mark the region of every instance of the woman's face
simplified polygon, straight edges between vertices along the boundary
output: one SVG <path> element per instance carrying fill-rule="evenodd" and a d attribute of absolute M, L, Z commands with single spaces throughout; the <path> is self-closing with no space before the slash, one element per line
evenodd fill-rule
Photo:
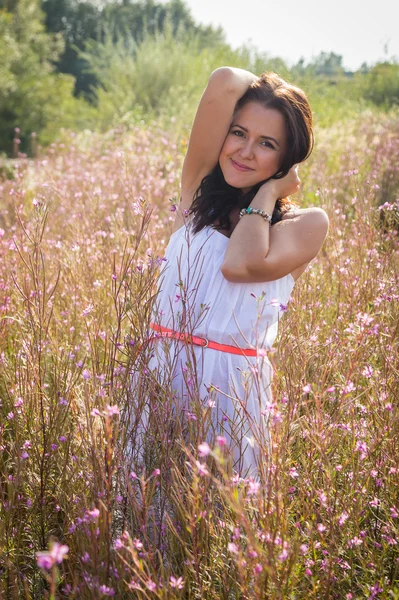
<path fill-rule="evenodd" d="M 258 103 L 252 102 L 246 104 L 235 115 L 224 143 L 219 158 L 219 162 L 222 172 L 227 183 L 246 192 L 261 181 L 268 179 L 280 170 L 286 148 L 286 131 L 284 119 L 281 113 L 275 109 L 267 108 Z"/>

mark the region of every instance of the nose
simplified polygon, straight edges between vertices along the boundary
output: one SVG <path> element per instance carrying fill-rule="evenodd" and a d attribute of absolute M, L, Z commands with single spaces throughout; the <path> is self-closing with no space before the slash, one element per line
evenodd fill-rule
<path fill-rule="evenodd" d="M 253 152 L 252 143 L 248 140 L 241 146 L 240 150 L 240 154 L 242 158 L 249 159 L 253 158 Z"/>

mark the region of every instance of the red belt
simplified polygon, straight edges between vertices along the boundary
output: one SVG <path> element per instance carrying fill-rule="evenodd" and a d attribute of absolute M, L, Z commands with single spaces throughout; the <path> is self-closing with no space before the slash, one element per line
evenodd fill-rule
<path fill-rule="evenodd" d="M 240 355 L 251 356 L 257 356 L 259 352 L 255 349 L 244 349 L 233 346 L 210 341 L 208 339 L 199 337 L 185 333 L 180 333 L 154 323 L 150 323 L 150 328 L 160 333 L 161 337 L 171 338 L 190 343 L 204 347 Z M 149 337 L 148 341 L 159 338 L 159 334 Z"/>

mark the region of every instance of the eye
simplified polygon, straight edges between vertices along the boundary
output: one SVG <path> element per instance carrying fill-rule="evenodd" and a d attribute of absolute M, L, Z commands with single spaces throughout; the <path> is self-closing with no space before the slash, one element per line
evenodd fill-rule
<path fill-rule="evenodd" d="M 235 135 L 239 137 L 243 137 L 244 136 L 244 132 L 240 130 L 231 130 L 231 132 L 234 136 Z"/>
<path fill-rule="evenodd" d="M 263 146 L 269 148 L 274 149 L 274 145 L 269 141 L 268 140 L 264 140 L 262 143 L 262 145 L 265 145 Z"/>

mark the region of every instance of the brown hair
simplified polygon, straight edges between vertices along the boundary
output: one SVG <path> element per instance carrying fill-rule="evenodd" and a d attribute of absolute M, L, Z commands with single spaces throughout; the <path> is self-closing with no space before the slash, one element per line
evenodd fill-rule
<path fill-rule="evenodd" d="M 288 83 L 275 73 L 271 72 L 266 72 L 253 82 L 245 93 L 237 103 L 235 109 L 234 115 L 249 102 L 256 102 L 266 108 L 275 109 L 281 113 L 285 121 L 287 141 L 287 148 L 280 169 L 271 179 L 283 178 L 294 165 L 302 162 L 308 158 L 312 151 L 314 143 L 312 113 L 306 94 L 299 88 Z M 218 164 L 212 172 L 204 178 L 195 194 L 194 200 L 189 212 L 194 214 L 193 225 L 196 232 L 218 220 L 220 229 L 230 229 L 231 225 L 229 215 L 232 208 L 237 206 L 241 208 L 248 207 L 260 187 L 265 181 L 260 182 L 244 195 L 238 189 L 228 185 L 225 181 Z M 283 215 L 296 203 L 287 198 L 277 200 L 272 217 L 272 224 L 281 220 Z"/>
<path fill-rule="evenodd" d="M 312 112 L 306 95 L 301 89 L 288 83 L 275 73 L 271 72 L 265 72 L 252 84 L 244 95 L 236 104 L 235 113 L 251 102 L 260 103 L 263 107 L 278 110 L 284 118 L 286 127 L 287 147 L 280 170 L 272 178 L 276 179 L 284 177 L 293 166 L 306 160 L 310 155 L 313 149 L 314 143 Z M 280 205 L 284 205 L 292 202 L 285 198 L 280 200 Z"/>

